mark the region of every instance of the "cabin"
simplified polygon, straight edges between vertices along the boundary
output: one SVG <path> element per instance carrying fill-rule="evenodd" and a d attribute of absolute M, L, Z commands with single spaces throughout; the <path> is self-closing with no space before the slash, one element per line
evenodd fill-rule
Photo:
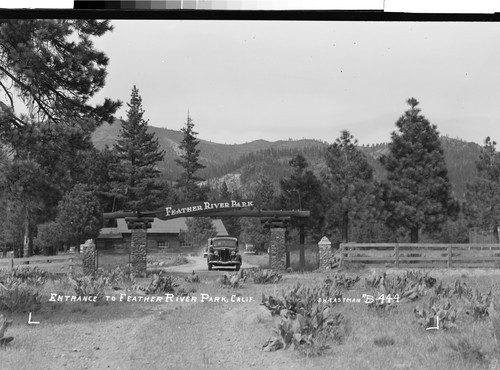
<path fill-rule="evenodd" d="M 147 237 L 148 249 L 162 249 L 172 252 L 190 252 L 194 247 L 181 240 L 180 235 L 180 230 L 187 230 L 186 220 L 185 216 L 173 219 L 167 220 L 162 220 L 155 218 L 149 229 L 147 229 Z M 100 234 L 95 240 L 97 249 L 124 249 L 129 247 L 131 242 L 131 230 L 129 230 L 124 219 L 116 219 L 115 224 L 111 227 L 102 228 Z M 213 219 L 212 222 L 217 232 L 217 236 L 228 236 L 227 230 L 220 219 Z"/>

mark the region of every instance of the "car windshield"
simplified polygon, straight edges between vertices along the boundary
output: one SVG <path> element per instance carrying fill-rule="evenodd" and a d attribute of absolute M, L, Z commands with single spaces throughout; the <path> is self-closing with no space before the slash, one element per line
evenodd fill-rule
<path fill-rule="evenodd" d="M 226 247 L 235 248 L 237 247 L 237 243 L 236 240 L 226 239 L 220 239 L 218 240 L 214 240 L 213 242 L 213 246 L 216 247 Z"/>

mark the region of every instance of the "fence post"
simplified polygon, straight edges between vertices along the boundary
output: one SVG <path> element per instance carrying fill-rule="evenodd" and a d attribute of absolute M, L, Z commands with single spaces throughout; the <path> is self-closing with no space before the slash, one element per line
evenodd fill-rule
<path fill-rule="evenodd" d="M 320 262 L 319 267 L 320 270 L 326 270 L 331 269 L 331 267 L 333 260 L 333 254 L 331 250 L 331 243 L 328 238 L 325 236 L 318 242 L 318 249 Z"/>
<path fill-rule="evenodd" d="M 282 227 L 271 227 L 271 234 L 270 257 L 270 269 L 281 271 L 286 270 L 286 247 L 285 236 L 286 228 Z"/>
<path fill-rule="evenodd" d="M 341 243 L 340 242 L 339 249 L 340 257 L 339 266 L 337 267 L 341 268 L 344 261 L 344 258 L 347 257 L 347 254 L 344 254 L 344 253 L 347 249 L 345 244 Z"/>
<path fill-rule="evenodd" d="M 92 239 L 88 239 L 85 243 L 80 245 L 81 249 L 83 253 L 83 273 L 86 275 L 95 274 L 95 262 L 97 250 L 96 251 L 96 246 Z"/>
<path fill-rule="evenodd" d="M 395 245 L 395 262 L 396 268 L 399 268 L 399 245 L 397 242 Z"/>
<path fill-rule="evenodd" d="M 447 261 L 448 268 L 451 268 L 452 266 L 452 246 L 450 243 L 448 246 L 448 263 Z M 470 249 L 470 246 L 469 247 Z"/>

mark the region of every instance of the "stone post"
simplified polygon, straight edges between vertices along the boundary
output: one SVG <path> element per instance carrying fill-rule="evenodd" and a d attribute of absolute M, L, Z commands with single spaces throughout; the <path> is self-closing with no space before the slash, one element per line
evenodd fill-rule
<path fill-rule="evenodd" d="M 331 264 L 332 266 L 334 256 L 333 252 L 331 248 L 331 243 L 328 238 L 325 236 L 318 242 L 320 260 L 319 269 L 322 270 L 327 270 L 331 269 Z"/>
<path fill-rule="evenodd" d="M 85 243 L 80 245 L 83 256 L 83 274 L 88 275 L 95 273 L 96 269 L 96 263 L 97 251 L 96 246 L 92 239 L 88 239 Z"/>
<path fill-rule="evenodd" d="M 271 227 L 271 235 L 270 258 L 270 268 L 274 270 L 282 271 L 286 271 L 286 259 L 285 236 L 286 228 L 276 227 Z"/>
<path fill-rule="evenodd" d="M 135 228 L 131 230 L 131 272 L 135 275 L 146 276 L 147 240 L 147 233 L 145 228 Z"/>

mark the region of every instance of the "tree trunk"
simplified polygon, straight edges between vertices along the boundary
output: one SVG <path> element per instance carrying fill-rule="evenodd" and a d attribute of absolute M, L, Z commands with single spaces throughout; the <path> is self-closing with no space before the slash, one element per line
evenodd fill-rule
<path fill-rule="evenodd" d="M 300 225 L 299 240 L 299 262 L 300 270 L 304 271 L 305 267 L 305 236 L 304 225 L 302 224 Z"/>
<path fill-rule="evenodd" d="M 342 217 L 342 243 L 348 243 L 349 239 L 348 235 L 349 225 L 349 220 L 348 211 L 345 211 Z"/>
<path fill-rule="evenodd" d="M 32 247 L 30 244 L 30 223 L 29 221 L 30 217 L 30 213 L 28 208 L 26 207 L 25 213 L 24 228 L 24 235 L 23 246 L 24 248 L 23 253 L 23 257 L 30 257 L 32 254 Z"/>
<path fill-rule="evenodd" d="M 494 225 L 493 230 L 493 243 L 494 243 L 498 244 L 499 242 L 499 236 L 498 229 L 498 225 Z"/>
<path fill-rule="evenodd" d="M 419 228 L 418 224 L 414 226 L 413 226 L 410 231 L 410 242 L 413 243 L 418 243 L 419 239 Z"/>

